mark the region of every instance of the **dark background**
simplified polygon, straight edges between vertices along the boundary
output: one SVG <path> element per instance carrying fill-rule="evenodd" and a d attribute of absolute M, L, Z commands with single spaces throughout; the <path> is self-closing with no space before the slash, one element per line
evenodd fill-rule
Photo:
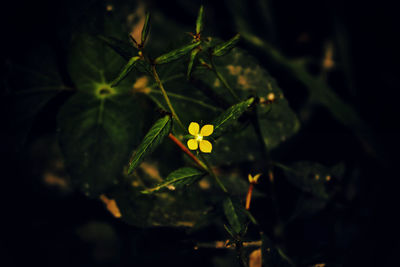
<path fill-rule="evenodd" d="M 341 97 L 353 105 L 372 129 L 379 156 L 375 158 L 366 154 L 357 139 L 344 127 L 333 120 L 328 112 L 321 109 L 316 112 L 307 128 L 307 134 L 301 137 L 303 141 L 312 140 L 314 145 L 305 147 L 299 144 L 297 149 L 304 159 L 321 160 L 329 164 L 339 159 L 359 168 L 361 173 L 357 186 L 357 197 L 345 211 L 338 215 L 345 226 L 340 236 L 332 237 L 332 232 L 319 225 L 329 223 L 329 215 L 323 215 L 315 220 L 298 225 L 293 234 L 293 242 L 312 247 L 312 243 L 323 240 L 332 251 L 328 254 L 330 259 L 340 259 L 344 266 L 385 266 L 396 263 L 400 246 L 399 239 L 398 199 L 397 138 L 399 74 L 398 8 L 389 1 L 364 2 L 352 1 L 270 1 L 274 25 L 273 34 L 269 35 L 270 41 L 289 57 L 317 56 L 322 54 L 321 44 L 334 34 L 333 21 L 338 21 L 346 29 L 349 48 L 348 59 L 352 67 L 352 88 L 338 86 L 336 90 Z M 213 250 L 193 251 L 184 231 L 167 229 L 147 230 L 136 229 L 116 220 L 106 211 L 101 203 L 75 193 L 62 197 L 57 193 L 37 183 L 29 171 L 33 163 L 26 162 L 27 152 L 14 153 L 15 134 L 10 129 L 13 121 L 12 104 L 8 99 L 7 87 L 2 84 L 2 105 L 6 130 L 2 130 L 2 150 L 5 164 L 2 176 L 3 215 L 2 220 L 6 222 L 5 233 L 1 239 L 5 260 L 12 262 L 6 266 L 17 266 L 23 262 L 45 266 L 143 266 L 146 262 L 149 267 L 164 264 L 203 266 L 211 263 L 206 259 L 219 253 Z M 75 14 L 85 16 L 83 10 L 91 1 L 80 4 L 73 1 L 15 1 L 2 3 L 2 76 L 7 74 L 7 62 L 18 61 L 35 51 L 31 43 L 48 44 L 59 54 L 59 68 L 64 68 L 63 54 L 67 51 L 64 29 L 68 25 L 72 25 L 71 10 L 76 10 Z M 201 1 L 182 2 L 160 1 L 149 1 L 149 8 L 160 10 L 169 17 L 184 25 L 192 25 Z M 232 19 L 225 7 L 228 2 L 203 1 L 211 21 L 218 21 L 215 31 L 222 39 L 228 39 L 236 32 Z M 117 240 L 98 242 L 85 241 L 76 234 L 76 228 L 90 221 L 105 222 L 115 228 Z M 35 137 L 50 134 L 55 130 L 55 110 L 63 100 L 62 96 L 57 102 L 40 113 L 28 139 L 27 149 Z M 284 89 L 298 86 L 296 82 L 286 79 L 286 75 L 272 66 L 267 66 L 287 95 L 291 104 L 295 107 L 301 105 L 302 93 Z M 112 253 L 111 262 L 94 260 L 96 254 Z M 332 84 L 342 85 L 344 77 L 340 73 L 333 73 Z M 309 34 L 309 42 L 299 44 L 298 37 L 305 32 Z M 245 8 L 257 15 L 253 2 L 248 1 Z M 267 31 L 260 22 L 259 32 Z"/>

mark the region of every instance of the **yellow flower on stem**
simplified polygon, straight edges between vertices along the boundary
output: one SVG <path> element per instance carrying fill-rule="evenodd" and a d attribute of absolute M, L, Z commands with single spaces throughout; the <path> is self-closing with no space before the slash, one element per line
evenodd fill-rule
<path fill-rule="evenodd" d="M 209 136 L 213 133 L 214 127 L 214 126 L 210 124 L 204 125 L 200 131 L 200 127 L 199 124 L 195 122 L 191 122 L 188 129 L 189 133 L 195 138 L 187 140 L 187 145 L 190 150 L 197 150 L 199 147 L 201 152 L 206 153 L 211 153 L 212 149 L 212 143 L 208 141 L 203 139 L 203 137 L 205 137 Z"/>

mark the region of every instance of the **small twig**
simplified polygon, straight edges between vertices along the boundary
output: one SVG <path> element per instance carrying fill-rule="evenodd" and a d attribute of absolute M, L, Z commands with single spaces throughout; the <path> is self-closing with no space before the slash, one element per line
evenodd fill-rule
<path fill-rule="evenodd" d="M 219 186 L 222 190 L 223 191 L 226 193 L 228 193 L 228 191 L 221 181 L 220 180 L 216 175 L 212 169 L 212 168 L 206 158 L 200 154 L 201 157 L 207 166 L 208 170 L 210 174 L 216 181 Z"/>

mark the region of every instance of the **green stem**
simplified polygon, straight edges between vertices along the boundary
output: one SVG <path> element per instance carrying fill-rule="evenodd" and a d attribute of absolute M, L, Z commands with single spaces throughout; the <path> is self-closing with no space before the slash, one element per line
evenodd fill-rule
<path fill-rule="evenodd" d="M 235 100 L 240 101 L 239 97 L 238 97 L 234 91 L 230 86 L 222 75 L 217 69 L 215 64 L 214 63 L 212 59 L 211 60 L 212 70 L 220 81 L 221 81 L 225 88 L 226 87 L 228 89 L 231 94 L 235 99 Z"/>
<path fill-rule="evenodd" d="M 179 118 L 174 109 L 167 94 L 161 81 L 156 70 L 156 68 L 154 64 L 152 67 L 153 76 L 157 83 L 170 110 L 173 116 L 178 123 L 181 128 L 186 132 L 186 129 Z"/>
<path fill-rule="evenodd" d="M 228 193 L 228 191 L 221 181 L 220 180 L 216 175 L 212 169 L 211 165 L 210 164 L 206 158 L 201 154 L 200 155 L 200 156 L 205 163 L 207 167 L 209 173 L 216 181 L 219 186 L 222 190 L 223 192 Z"/>

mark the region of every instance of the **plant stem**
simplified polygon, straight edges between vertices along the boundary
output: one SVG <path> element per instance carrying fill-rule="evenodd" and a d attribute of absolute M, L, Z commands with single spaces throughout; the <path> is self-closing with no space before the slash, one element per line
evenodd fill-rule
<path fill-rule="evenodd" d="M 212 70 L 220 81 L 221 81 L 225 88 L 226 87 L 228 89 L 231 94 L 235 99 L 235 100 L 240 101 L 239 97 L 238 97 L 234 91 L 230 86 L 222 75 L 217 69 L 215 64 L 214 63 L 212 59 L 211 60 Z"/>
<path fill-rule="evenodd" d="M 181 150 L 185 153 L 197 164 L 206 171 L 208 172 L 209 171 L 206 165 L 201 161 L 186 148 L 174 135 L 170 133 L 168 137 L 177 145 L 178 145 Z"/>
<path fill-rule="evenodd" d="M 179 118 L 174 109 L 167 94 L 161 81 L 156 70 L 156 69 L 155 65 L 152 65 L 152 68 L 153 76 L 157 83 L 170 110 L 173 116 L 178 123 L 181 128 L 186 132 L 187 131 L 186 129 Z"/>
<path fill-rule="evenodd" d="M 223 191 L 226 193 L 228 193 L 228 191 L 221 181 L 220 180 L 216 175 L 212 169 L 212 168 L 206 158 L 201 154 L 200 155 L 200 156 L 203 160 L 207 166 L 208 170 L 208 171 L 210 174 L 216 181 L 219 186 L 222 190 Z"/>

